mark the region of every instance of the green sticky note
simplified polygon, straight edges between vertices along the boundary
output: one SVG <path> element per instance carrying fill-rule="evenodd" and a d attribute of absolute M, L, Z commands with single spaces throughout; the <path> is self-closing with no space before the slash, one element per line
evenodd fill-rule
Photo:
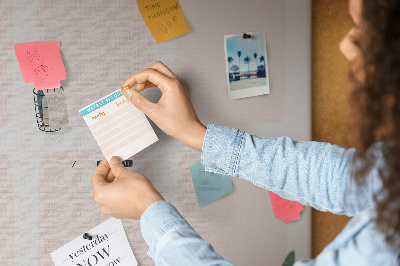
<path fill-rule="evenodd" d="M 205 206 L 227 194 L 234 190 L 232 184 L 230 177 L 223 175 L 205 171 L 205 167 L 198 161 L 190 166 L 190 170 L 196 194 L 199 204 L 200 208 Z"/>

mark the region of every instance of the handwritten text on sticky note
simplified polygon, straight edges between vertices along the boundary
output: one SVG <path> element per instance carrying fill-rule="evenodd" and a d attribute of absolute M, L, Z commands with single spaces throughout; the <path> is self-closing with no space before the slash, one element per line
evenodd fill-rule
<path fill-rule="evenodd" d="M 66 79 L 66 73 L 60 51 L 60 42 L 56 41 L 37 41 L 39 42 L 17 43 L 14 47 L 23 79 L 25 83 L 33 83 L 36 90 L 52 89 L 60 87 L 60 81 Z"/>
<path fill-rule="evenodd" d="M 229 193 L 233 190 L 232 182 L 229 176 L 222 175 L 210 172 L 205 171 L 205 167 L 198 161 L 190 166 L 190 170 L 196 194 L 199 204 L 201 208 Z"/>
<path fill-rule="evenodd" d="M 185 34 L 191 32 L 189 27 L 182 12 L 179 2 L 176 0 L 158 0 L 154 1 L 142 0 L 137 0 L 138 6 L 141 14 L 146 24 L 153 36 L 157 43 L 160 43 Z"/>
<path fill-rule="evenodd" d="M 301 203 L 287 200 L 277 195 L 270 191 L 271 192 L 269 192 L 274 212 L 276 218 L 278 219 L 282 219 L 285 223 L 289 223 L 297 220 L 300 219 L 300 213 L 304 210 L 304 206 Z"/>

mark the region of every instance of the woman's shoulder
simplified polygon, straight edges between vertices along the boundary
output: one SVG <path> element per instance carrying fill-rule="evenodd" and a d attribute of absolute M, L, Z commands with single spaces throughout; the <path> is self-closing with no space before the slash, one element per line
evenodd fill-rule
<path fill-rule="evenodd" d="M 335 252 L 344 259 L 346 258 L 349 251 L 351 251 L 353 261 L 358 261 L 357 256 L 362 261 L 366 260 L 369 263 L 365 265 L 399 265 L 396 263 L 399 252 L 392 247 L 386 242 L 385 235 L 380 230 L 375 221 L 376 213 L 375 208 L 371 208 L 353 217 L 338 236 L 326 247 L 326 252 Z"/>

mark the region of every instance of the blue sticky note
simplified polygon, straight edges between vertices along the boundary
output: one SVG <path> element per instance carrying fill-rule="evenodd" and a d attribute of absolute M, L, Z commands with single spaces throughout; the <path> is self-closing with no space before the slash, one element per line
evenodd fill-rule
<path fill-rule="evenodd" d="M 201 208 L 229 193 L 233 190 L 232 182 L 229 176 L 214 173 L 205 171 L 205 167 L 198 161 L 190 166 L 190 170 L 196 194 L 200 207 Z"/>

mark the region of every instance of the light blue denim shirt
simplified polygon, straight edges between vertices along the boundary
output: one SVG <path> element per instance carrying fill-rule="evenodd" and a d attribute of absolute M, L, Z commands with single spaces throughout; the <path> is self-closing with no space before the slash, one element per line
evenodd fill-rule
<path fill-rule="evenodd" d="M 269 139 L 252 136 L 240 130 L 209 124 L 203 144 L 202 163 L 206 166 L 206 170 L 244 179 L 273 192 L 289 200 L 296 201 L 323 211 L 350 216 L 354 216 L 339 235 L 319 255 L 315 260 L 303 260 L 296 262 L 295 266 L 314 265 L 328 266 L 333 265 L 397 265 L 396 258 L 399 253 L 386 244 L 384 235 L 380 233 L 373 219 L 375 214 L 373 196 L 382 186 L 378 173 L 378 165 L 382 163 L 378 155 L 376 166 L 369 175 L 363 186 L 358 186 L 351 177 L 353 149 L 346 149 L 326 143 L 293 141 L 290 137 L 271 138 Z M 148 255 L 155 260 L 157 265 L 233 265 L 212 250 L 212 246 L 201 238 L 171 204 L 165 201 L 156 201 L 142 215 L 140 221 L 142 234 L 149 247 Z"/>

